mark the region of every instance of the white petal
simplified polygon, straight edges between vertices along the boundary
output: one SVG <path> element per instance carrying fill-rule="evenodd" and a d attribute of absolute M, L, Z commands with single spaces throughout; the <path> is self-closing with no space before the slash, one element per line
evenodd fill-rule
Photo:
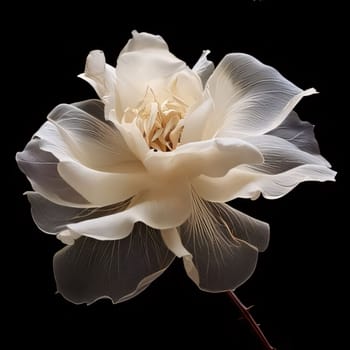
<path fill-rule="evenodd" d="M 23 152 L 17 153 L 16 158 L 19 167 L 28 178 L 34 190 L 38 192 L 45 197 L 56 203 L 66 205 L 72 206 L 89 207 L 90 205 L 84 198 L 62 179 L 57 170 L 58 160 L 50 153 L 40 150 L 40 140 L 36 138 L 30 141 L 26 146 Z"/>
<path fill-rule="evenodd" d="M 161 230 L 161 235 L 163 240 L 165 244 L 171 252 L 180 258 L 186 256 L 191 255 L 185 248 L 182 243 L 178 232 L 176 228 L 170 228 L 172 229 Z"/>
<path fill-rule="evenodd" d="M 189 69 L 184 69 L 175 75 L 170 81 L 168 85 L 171 92 L 175 96 L 185 103 L 187 106 L 191 106 L 195 103 L 201 98 L 203 94 L 203 90 L 201 82 L 197 75 L 193 71 Z"/>
<path fill-rule="evenodd" d="M 314 89 L 303 91 L 287 80 L 273 68 L 263 64 L 251 56 L 243 54 L 237 53 L 225 56 L 209 79 L 207 85 L 215 102 L 216 110 L 216 114 L 215 118 L 208 121 L 209 127 L 207 129 L 212 131 L 212 135 L 206 135 L 209 137 L 215 135 L 227 136 L 227 132 L 232 133 L 234 135 L 240 134 L 245 135 L 257 135 L 265 133 L 275 128 L 285 119 L 302 97 L 316 92 Z"/>
<path fill-rule="evenodd" d="M 192 256 L 184 260 L 185 266 L 190 272 L 190 276 L 199 287 L 204 290 L 214 292 L 218 292 L 235 289 L 249 278 L 254 271 L 257 259 L 259 249 L 264 250 L 268 244 L 269 228 L 267 224 L 236 211 L 228 206 L 224 205 L 205 202 L 194 196 L 194 202 L 191 216 L 187 222 L 179 228 L 180 237 L 184 247 L 190 252 Z M 193 272 L 197 269 L 197 274 Z"/>
<path fill-rule="evenodd" d="M 125 46 L 120 53 L 121 54 L 128 52 L 143 50 L 163 50 L 168 51 L 168 46 L 162 37 L 158 35 L 155 35 L 144 32 L 139 33 L 135 29 L 132 33 L 132 37 Z"/>
<path fill-rule="evenodd" d="M 242 165 L 237 168 L 230 171 L 227 175 L 220 178 L 210 178 L 206 176 L 201 176 L 191 182 L 195 189 L 204 199 L 212 201 L 228 201 L 238 197 L 249 198 L 256 199 L 261 192 L 267 198 L 278 198 L 288 193 L 300 183 L 306 181 L 333 181 L 336 173 L 329 169 L 329 163 L 319 153 L 317 143 L 315 139 L 310 125 L 297 119 L 294 113 L 282 125 L 267 135 L 245 137 L 245 140 L 258 148 L 264 158 L 264 162 L 260 164 L 254 164 Z M 274 135 L 285 136 L 287 140 L 281 138 Z M 285 129 L 293 124 L 294 128 Z M 311 138 L 306 140 L 305 137 Z"/>
<path fill-rule="evenodd" d="M 215 119 L 215 107 L 213 99 L 210 95 L 209 90 L 206 90 L 202 98 L 198 102 L 190 108 L 184 120 L 184 127 L 183 132 L 181 138 L 181 143 L 185 144 L 190 142 L 201 141 L 209 138 L 208 135 L 212 135 L 212 130 L 206 130 L 207 126 L 209 120 Z"/>
<path fill-rule="evenodd" d="M 188 75 L 192 75 L 194 80 L 199 81 L 198 76 L 189 69 L 185 63 L 177 58 L 169 52 L 166 44 L 161 37 L 145 33 L 141 33 L 133 32 L 133 37 L 118 57 L 116 72 L 117 89 L 120 100 L 120 105 L 118 111 L 118 115 L 122 115 L 124 111 L 127 107 L 136 107 L 143 99 L 148 88 L 152 89 L 160 102 L 169 96 L 164 95 L 165 90 L 169 87 L 179 73 L 184 72 Z"/>
<path fill-rule="evenodd" d="M 312 164 L 322 165 L 328 167 L 329 164 L 322 156 L 308 153 L 301 150 L 295 145 L 279 137 L 271 135 L 262 135 L 260 136 L 253 136 L 245 138 L 245 140 L 259 149 L 264 158 L 264 162 L 260 164 L 242 166 L 241 169 L 245 168 L 252 169 L 259 172 L 270 174 L 278 174 L 301 165 Z"/>
<path fill-rule="evenodd" d="M 278 174 L 265 174 L 247 170 L 237 169 L 233 169 L 225 176 L 221 178 L 212 178 L 205 176 L 201 176 L 192 182 L 195 191 L 203 198 L 209 201 L 225 202 L 237 198 L 247 198 L 256 199 L 261 192 L 265 198 L 272 199 L 281 197 L 288 193 L 300 183 L 306 181 L 334 181 L 336 172 L 322 165 L 306 164 Z"/>
<path fill-rule="evenodd" d="M 92 85 L 98 95 L 102 100 L 106 107 L 106 118 L 108 119 L 109 114 L 110 110 L 115 109 L 118 102 L 118 97 L 116 89 L 115 68 L 105 63 L 105 57 L 103 52 L 99 50 L 95 50 L 90 52 L 88 56 L 86 61 L 85 72 L 78 76 L 83 79 Z"/>
<path fill-rule="evenodd" d="M 52 202 L 35 192 L 28 192 L 27 195 L 31 205 L 31 211 L 33 219 L 39 229 L 46 233 L 53 234 L 63 233 L 61 231 L 67 231 L 67 225 L 69 224 L 113 214 L 126 209 L 130 201 L 126 201 L 109 206 L 98 208 L 87 208 L 69 207 L 56 204 Z"/>
<path fill-rule="evenodd" d="M 65 231 L 61 231 L 57 236 L 57 238 L 64 244 L 72 246 L 78 238 L 80 238 L 82 237 L 78 234 L 69 230 L 63 230 Z"/>
<path fill-rule="evenodd" d="M 207 56 L 210 52 L 210 50 L 204 50 L 201 56 L 192 69 L 196 74 L 198 74 L 201 79 L 203 85 L 204 87 L 208 79 L 213 72 L 215 68 L 213 62 L 208 60 L 207 61 Z"/>
<path fill-rule="evenodd" d="M 67 161 L 58 163 L 58 172 L 63 179 L 82 196 L 96 207 L 108 205 L 125 200 L 133 196 L 140 191 L 147 188 L 147 178 L 145 173 L 136 172 L 134 173 L 115 173 L 98 171 L 87 167 L 79 163 L 72 161 L 68 162 Z"/>
<path fill-rule="evenodd" d="M 144 162 L 145 167 L 151 172 L 155 174 L 162 174 L 169 177 L 193 177 L 202 174 L 216 177 L 225 175 L 231 168 L 241 164 L 252 164 L 261 163 L 263 160 L 262 156 L 258 149 L 246 142 L 238 139 L 227 139 L 222 138 L 190 143 L 180 146 L 175 150 L 171 152 L 150 152 L 148 157 Z"/>
<path fill-rule="evenodd" d="M 119 213 L 68 225 L 67 227 L 78 234 L 102 240 L 106 240 L 121 239 L 129 235 L 132 230 L 135 223 L 140 221 L 153 228 L 160 229 L 169 229 L 181 225 L 187 219 L 190 214 L 190 208 L 191 198 L 189 186 L 175 183 L 170 186 L 168 184 L 163 187 L 158 187 L 139 194 L 134 197 L 127 209 Z"/>
<path fill-rule="evenodd" d="M 101 298 L 110 298 L 114 303 L 123 302 L 139 294 L 169 266 L 174 258 L 173 254 L 168 250 L 161 239 L 159 231 L 149 228 L 142 224 L 138 223 L 130 236 L 122 240 L 114 241 L 99 241 L 89 238 L 83 237 L 77 240 L 74 245 L 66 247 L 57 253 L 54 258 L 54 271 L 58 292 L 67 299 L 77 304 L 85 303 L 90 304 Z"/>
<path fill-rule="evenodd" d="M 96 170 L 117 171 L 120 167 L 125 168 L 125 165 L 133 165 L 133 169 L 137 166 L 137 162 L 141 166 L 134 155 L 129 149 L 122 136 L 115 126 L 107 123 L 99 119 L 100 115 L 96 117 L 86 112 L 82 109 L 78 108 L 82 103 L 73 105 L 62 104 L 56 107 L 48 116 L 49 120 L 58 128 L 53 138 L 52 126 L 49 132 L 42 130 L 39 135 L 45 142 L 45 150 L 52 152 L 55 156 L 61 160 L 68 160 L 73 157 L 83 164 Z M 94 100 L 89 104 L 85 101 L 83 107 L 85 110 L 89 108 L 91 112 L 96 109 Z M 69 157 L 67 157 L 67 147 L 69 150 Z"/>

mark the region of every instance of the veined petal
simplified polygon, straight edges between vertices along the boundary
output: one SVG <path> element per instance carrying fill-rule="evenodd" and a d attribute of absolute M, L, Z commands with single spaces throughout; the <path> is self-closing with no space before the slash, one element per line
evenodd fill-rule
<path fill-rule="evenodd" d="M 192 69 L 201 79 L 203 86 L 204 87 L 208 79 L 213 72 L 215 68 L 215 67 L 212 61 L 208 60 L 207 57 L 210 52 L 210 50 L 204 50 L 201 56 Z"/>
<path fill-rule="evenodd" d="M 263 158 L 259 150 L 247 142 L 237 139 L 222 138 L 184 144 L 171 152 L 151 152 L 144 162 L 145 167 L 151 172 L 155 174 L 166 174 L 170 177 L 188 177 L 192 178 L 201 174 L 215 177 L 219 177 L 224 175 L 232 168 L 241 164 L 254 164 L 263 162 Z"/>
<path fill-rule="evenodd" d="M 87 167 L 77 162 L 71 161 L 66 161 L 58 163 L 58 171 L 61 177 L 84 198 L 95 206 L 104 206 L 123 201 L 133 196 L 140 191 L 148 187 L 146 174 L 137 172 L 133 173 L 115 173 L 98 171 Z"/>
<path fill-rule="evenodd" d="M 328 167 L 329 163 L 319 154 L 312 154 L 303 151 L 293 144 L 279 137 L 272 135 L 262 135 L 260 136 L 254 136 L 246 137 L 245 140 L 256 147 L 260 151 L 264 158 L 264 162 L 260 164 L 248 165 L 245 167 L 262 173 L 273 174 L 281 173 L 301 165 L 310 164 L 322 165 Z M 241 166 L 242 170 L 245 166 Z"/>
<path fill-rule="evenodd" d="M 300 120 L 296 112 L 292 111 L 288 116 L 281 124 L 274 129 L 269 132 L 268 135 L 276 136 L 285 140 L 291 143 L 301 150 L 310 154 L 319 155 L 320 153 L 319 147 L 316 139 L 314 133 L 314 126 L 308 122 Z"/>
<path fill-rule="evenodd" d="M 100 112 L 96 118 L 79 107 L 83 104 L 80 103 L 75 105 L 62 104 L 58 106 L 49 114 L 48 119 L 54 126 L 49 129 L 49 133 L 45 128 L 38 135 L 45 143 L 44 149 L 51 152 L 58 158 L 63 161 L 73 157 L 78 161 L 90 168 L 103 171 L 127 171 L 127 166 L 132 166 L 131 171 L 135 170 L 138 165 L 142 169 L 141 164 L 130 150 L 125 142 L 123 137 L 115 126 L 100 120 Z M 92 100 L 91 103 L 84 102 L 83 108 L 92 112 L 97 109 L 96 102 Z M 57 128 L 54 136 L 52 129 Z M 70 152 L 67 158 L 67 148 Z"/>
<path fill-rule="evenodd" d="M 178 228 L 182 243 L 185 249 L 193 255 L 184 260 L 186 270 L 190 271 L 190 276 L 201 289 L 212 292 L 218 292 L 235 289 L 249 278 L 254 271 L 259 250 L 266 249 L 269 237 L 269 225 L 232 209 L 228 205 L 205 202 L 194 194 L 192 213 L 188 221 Z"/>
<path fill-rule="evenodd" d="M 91 206 L 89 202 L 76 191 L 62 179 L 57 170 L 58 159 L 51 154 L 40 149 L 41 140 L 34 138 L 28 143 L 23 151 L 16 154 L 16 160 L 19 167 L 29 180 L 33 189 L 51 201 L 60 204 L 69 206 L 86 207 Z"/>
<path fill-rule="evenodd" d="M 264 162 L 260 164 L 249 165 L 242 165 L 230 171 L 227 175 L 220 178 L 210 178 L 206 176 L 201 176 L 193 181 L 194 188 L 204 199 L 212 201 L 228 201 L 238 197 L 256 199 L 261 192 L 266 198 L 277 198 L 286 194 L 301 182 L 306 181 L 333 181 L 336 173 L 329 169 L 330 163 L 320 155 L 318 145 L 313 132 L 313 128 L 309 123 L 300 121 L 296 113 L 292 111 L 287 118 L 276 128 L 265 135 L 243 137 L 246 141 L 257 147 L 263 156 Z"/>
<path fill-rule="evenodd" d="M 168 183 L 162 187 L 157 187 L 136 195 L 131 201 L 127 209 L 119 213 L 68 225 L 67 227 L 78 234 L 102 240 L 106 240 L 121 239 L 130 234 L 136 222 L 142 222 L 151 227 L 157 229 L 167 229 L 181 225 L 189 217 L 190 213 L 191 198 L 189 186 L 182 183 L 174 183 L 170 187 Z"/>
<path fill-rule="evenodd" d="M 52 202 L 36 192 L 29 192 L 26 193 L 31 205 L 31 211 L 33 219 L 39 229 L 46 233 L 53 234 L 58 234 L 64 231 L 68 231 L 67 225 L 69 224 L 113 214 L 125 210 L 129 204 L 130 200 L 99 208 L 83 208 L 62 206 Z"/>
<path fill-rule="evenodd" d="M 65 247 L 55 255 L 53 265 L 58 292 L 67 299 L 77 304 L 85 303 L 90 304 L 101 298 L 110 298 L 113 303 L 123 302 L 139 294 L 169 266 L 175 257 L 167 248 L 163 242 L 159 231 L 150 228 L 137 222 L 130 236 L 122 240 L 100 241 L 85 237 L 79 238 L 74 245 Z"/>
<path fill-rule="evenodd" d="M 303 91 L 282 76 L 278 71 L 271 67 L 263 64 L 251 56 L 244 54 L 236 53 L 225 56 L 209 79 L 207 85 L 215 102 L 216 112 L 215 118 L 208 119 L 209 127 L 206 129 L 213 134 L 206 135 L 207 138 L 214 135 L 221 136 L 227 136 L 227 131 L 233 135 L 257 135 L 266 133 L 275 128 L 285 119 L 302 97 L 315 93 L 314 89 Z"/>
<path fill-rule="evenodd" d="M 221 178 L 212 178 L 205 176 L 201 176 L 194 180 L 192 184 L 195 190 L 200 196 L 206 200 L 216 202 L 225 202 L 237 198 L 246 198 L 257 199 L 261 192 L 265 198 L 272 199 L 278 198 L 284 196 L 297 186 L 299 183 L 307 181 L 334 181 L 336 172 L 323 165 L 305 164 L 277 174 L 268 174 L 246 169 L 233 169 L 225 176 Z"/>

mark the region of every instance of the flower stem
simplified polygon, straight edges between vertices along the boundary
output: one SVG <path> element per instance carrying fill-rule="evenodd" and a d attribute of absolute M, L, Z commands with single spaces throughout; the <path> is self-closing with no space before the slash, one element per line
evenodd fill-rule
<path fill-rule="evenodd" d="M 265 350 L 276 350 L 276 348 L 272 346 L 269 342 L 261 329 L 254 319 L 250 312 L 249 311 L 249 307 L 246 307 L 240 300 L 234 292 L 235 291 L 227 291 L 227 293 L 231 300 L 238 308 L 241 313 L 243 318 L 247 321 L 251 329 L 259 339 Z"/>

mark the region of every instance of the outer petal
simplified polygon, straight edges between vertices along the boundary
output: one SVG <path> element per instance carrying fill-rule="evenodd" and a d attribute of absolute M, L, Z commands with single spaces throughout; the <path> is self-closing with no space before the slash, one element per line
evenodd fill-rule
<path fill-rule="evenodd" d="M 61 236 L 66 237 L 68 233 L 65 231 L 69 231 L 67 225 L 108 215 L 123 211 L 129 205 L 130 200 L 99 208 L 85 208 L 69 207 L 56 204 L 50 201 L 36 192 L 26 193 L 31 204 L 31 211 L 34 221 L 40 230 L 46 233 L 53 234 L 61 234 Z M 61 232 L 66 232 L 62 236 Z M 58 238 L 62 238 L 59 235 Z"/>
<path fill-rule="evenodd" d="M 196 192 L 205 200 L 217 202 L 225 202 L 237 198 L 246 198 L 257 199 L 261 192 L 265 198 L 274 199 L 284 196 L 302 182 L 309 181 L 334 181 L 336 172 L 326 167 L 312 164 L 305 164 L 278 174 L 266 174 L 246 169 L 233 169 L 225 176 L 221 178 L 213 178 L 202 176 L 196 179 L 192 184 Z"/>
<path fill-rule="evenodd" d="M 19 167 L 28 178 L 34 190 L 38 192 L 45 197 L 56 203 L 69 206 L 88 207 L 92 205 L 84 198 L 62 179 L 57 170 L 58 159 L 50 153 L 41 150 L 40 147 L 41 142 L 39 139 L 35 138 L 28 143 L 23 152 L 17 153 L 16 158 Z"/>
<path fill-rule="evenodd" d="M 247 165 L 246 168 L 255 170 L 262 173 L 273 174 L 280 173 L 301 165 L 309 164 L 313 164 L 328 167 L 329 163 L 324 158 L 318 154 L 311 154 L 303 151 L 293 144 L 281 138 L 271 135 L 262 135 L 260 136 L 247 137 L 245 140 L 256 147 L 262 154 L 264 158 L 264 162 L 261 164 L 251 165 Z"/>
<path fill-rule="evenodd" d="M 55 255 L 53 264 L 58 292 L 67 299 L 77 304 L 86 303 L 90 304 L 100 298 L 109 298 L 115 303 L 126 301 L 140 293 L 168 267 L 174 258 L 164 244 L 160 236 L 160 232 L 138 223 L 129 237 L 118 241 L 107 241 L 103 242 L 85 237 L 78 239 L 74 245 L 66 247 Z"/>
<path fill-rule="evenodd" d="M 37 134 L 43 141 L 44 149 L 51 152 L 58 158 L 63 161 L 73 157 L 80 162 L 88 167 L 98 170 L 107 171 L 117 171 L 121 169 L 124 173 L 126 165 L 131 167 L 134 172 L 136 166 L 142 167 L 134 155 L 129 149 L 122 136 L 115 126 L 100 120 L 100 113 L 95 117 L 84 110 L 89 110 L 93 113 L 97 106 L 95 100 L 90 100 L 91 102 L 86 101 L 73 105 L 62 104 L 58 106 L 49 114 L 48 118 L 53 125 L 49 130 L 43 129 Z M 78 106 L 85 109 L 78 108 Z"/>
<path fill-rule="evenodd" d="M 291 143 L 301 150 L 310 154 L 316 155 L 320 155 L 320 152 L 318 144 L 314 134 L 314 126 L 309 123 L 305 121 L 301 121 L 298 116 L 296 112 L 292 111 L 288 116 L 281 124 L 267 134 L 281 138 Z"/>
<path fill-rule="evenodd" d="M 207 56 L 210 52 L 210 50 L 204 50 L 201 56 L 192 69 L 194 72 L 198 74 L 201 79 L 203 85 L 204 87 L 208 79 L 213 72 L 215 68 L 214 65 L 212 61 L 207 60 Z"/>
<path fill-rule="evenodd" d="M 120 239 L 129 235 L 132 230 L 135 223 L 140 221 L 153 228 L 158 229 L 167 229 L 181 225 L 190 216 L 190 202 L 191 204 L 190 190 L 188 185 L 174 183 L 172 186 L 167 185 L 163 187 L 157 187 L 146 192 L 140 193 L 133 198 L 128 208 L 122 212 L 102 217 L 68 225 L 67 228 L 79 234 L 102 240 L 109 240 Z"/>
<path fill-rule="evenodd" d="M 178 229 L 184 247 L 192 256 L 185 255 L 184 264 L 189 275 L 200 288 L 207 291 L 218 292 L 234 289 L 246 281 L 254 271 L 257 259 L 258 251 L 266 249 L 269 237 L 269 225 L 252 218 L 233 209 L 226 205 L 205 202 L 194 196 L 194 203 L 190 219 Z"/>
<path fill-rule="evenodd" d="M 237 139 L 222 138 L 190 143 L 181 146 L 171 152 L 151 152 L 148 157 L 144 162 L 145 167 L 151 172 L 155 174 L 163 174 L 170 178 L 183 177 L 192 178 L 201 174 L 217 177 L 225 175 L 230 169 L 241 164 L 257 164 L 262 162 L 263 158 L 259 150 L 247 142 Z"/>
<path fill-rule="evenodd" d="M 303 91 L 290 82 L 281 75 L 273 68 L 263 64 L 251 56 L 244 54 L 237 53 L 225 56 L 216 69 L 208 81 L 207 85 L 215 102 L 216 111 L 215 118 L 208 119 L 208 124 L 206 128 L 207 132 L 206 138 L 216 135 L 227 136 L 227 131 L 232 135 L 259 135 L 267 132 L 275 128 L 285 119 L 302 97 L 316 92 L 314 89 Z"/>
<path fill-rule="evenodd" d="M 228 201 L 240 197 L 256 199 L 261 192 L 266 198 L 277 198 L 286 194 L 303 181 L 333 181 L 336 173 L 329 168 L 330 164 L 319 153 L 319 149 L 310 124 L 299 120 L 293 111 L 283 123 L 266 135 L 245 137 L 245 140 L 257 147 L 264 157 L 264 162 L 260 164 L 244 165 L 230 171 L 227 175 L 220 178 L 210 178 L 206 176 L 201 176 L 192 181 L 196 191 L 204 198 L 211 201 Z"/>
<path fill-rule="evenodd" d="M 146 94 L 147 88 L 151 88 L 155 93 L 160 102 L 167 97 L 168 93 L 165 89 L 171 89 L 174 83 L 177 83 L 177 77 L 181 80 L 180 84 L 182 88 L 196 95 L 201 91 L 201 84 L 197 75 L 190 70 L 183 61 L 180 60 L 170 53 L 164 40 L 159 36 L 152 35 L 147 33 L 138 33 L 134 30 L 133 37 L 122 51 L 119 56 L 117 63 L 116 73 L 117 87 L 120 103 L 118 107 L 118 114 L 120 118 L 127 107 L 136 107 L 142 100 Z M 195 89 L 192 87 L 196 85 Z"/>
<path fill-rule="evenodd" d="M 60 162 L 58 165 L 58 171 L 61 177 L 73 188 L 96 207 L 109 205 L 118 202 L 123 201 L 133 196 L 142 190 L 147 189 L 148 183 L 148 177 L 143 173 L 118 173 L 104 172 L 91 169 L 71 160 L 70 162 Z"/>

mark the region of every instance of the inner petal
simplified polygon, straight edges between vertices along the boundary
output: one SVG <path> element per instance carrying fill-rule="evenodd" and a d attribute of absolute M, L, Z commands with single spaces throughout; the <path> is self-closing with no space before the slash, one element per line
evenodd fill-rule
<path fill-rule="evenodd" d="M 150 149 L 165 152 L 174 150 L 179 145 L 183 128 L 183 119 L 187 113 L 188 106 L 184 101 L 175 95 L 170 94 L 166 98 L 160 99 L 149 86 L 142 101 L 136 108 L 126 108 L 121 122 L 130 123 L 135 123 Z"/>

